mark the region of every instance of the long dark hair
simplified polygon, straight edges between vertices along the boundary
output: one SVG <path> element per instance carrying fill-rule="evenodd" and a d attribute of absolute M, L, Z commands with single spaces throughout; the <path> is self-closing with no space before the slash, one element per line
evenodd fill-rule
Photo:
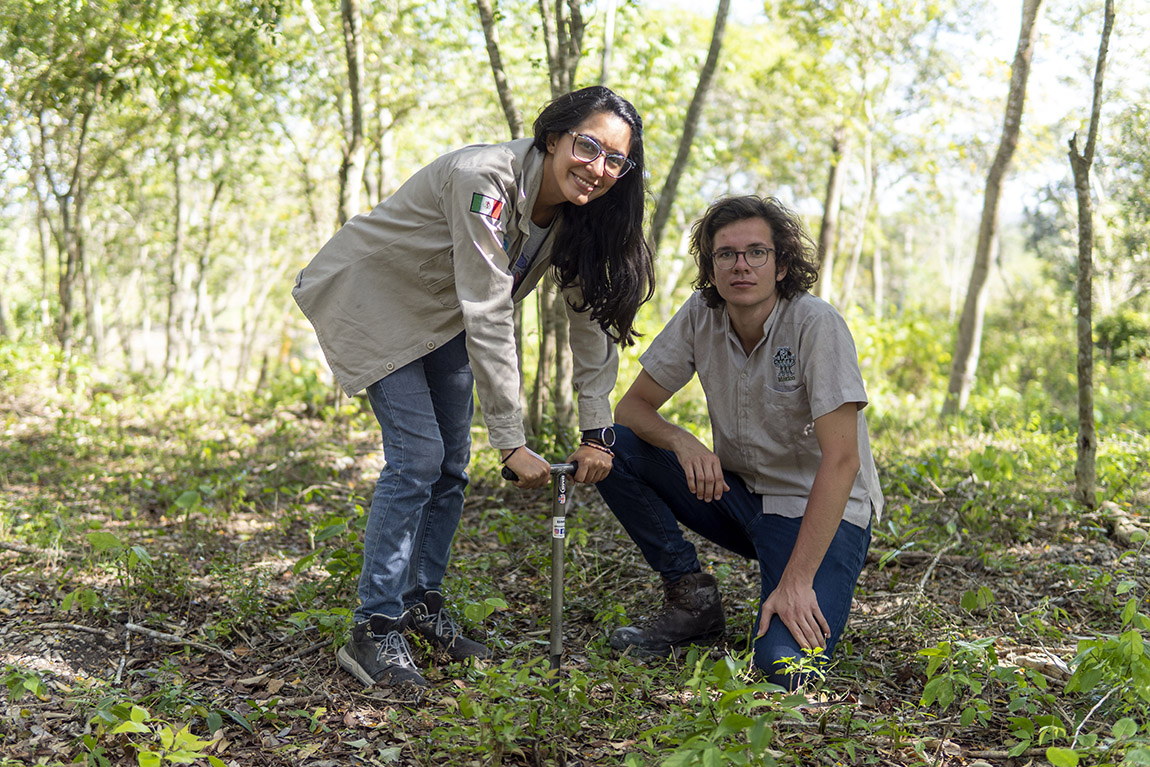
<path fill-rule="evenodd" d="M 604 86 L 592 86 L 565 94 L 549 103 L 534 121 L 535 148 L 546 153 L 548 136 L 573 129 L 590 116 L 599 113 L 610 113 L 620 117 L 631 129 L 631 141 L 627 156 L 636 164 L 607 193 L 583 206 L 568 204 L 560 206 L 560 233 L 552 251 L 552 260 L 559 285 L 564 288 L 579 286 L 585 305 L 574 307 L 578 311 L 588 311 L 606 334 L 622 345 L 631 346 L 638 336 L 634 329 L 634 322 L 639 306 L 652 297 L 654 289 L 653 255 L 643 235 L 644 199 L 644 167 L 642 121 L 633 105 Z"/>
<path fill-rule="evenodd" d="M 742 220 L 760 218 L 770 226 L 775 252 L 776 270 L 786 269 L 786 275 L 777 284 L 776 291 L 781 298 L 790 299 L 801 291 L 809 290 L 819 277 L 816 258 L 817 248 L 797 214 L 789 210 L 775 197 L 747 196 L 721 198 L 713 202 L 704 215 L 692 227 L 688 251 L 694 256 L 698 272 L 693 286 L 701 291 L 703 300 L 709 308 L 718 308 L 726 303 L 714 286 L 713 246 L 715 234 L 723 227 Z"/>

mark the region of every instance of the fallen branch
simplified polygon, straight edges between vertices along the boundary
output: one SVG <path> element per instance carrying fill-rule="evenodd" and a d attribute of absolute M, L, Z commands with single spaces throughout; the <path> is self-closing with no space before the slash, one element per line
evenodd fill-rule
<path fill-rule="evenodd" d="M 55 622 L 38 623 L 36 627 L 43 630 L 66 630 L 87 633 L 102 636 L 108 639 L 114 639 L 114 634 L 108 630 L 79 624 Z"/>
<path fill-rule="evenodd" d="M 1006 759 L 1022 757 L 1045 757 L 1047 749 L 1040 747 L 1030 748 L 1019 754 L 1012 754 L 1007 751 L 990 750 L 972 751 L 964 751 L 962 756 L 986 759 Z"/>
<path fill-rule="evenodd" d="M 952 555 L 940 556 L 924 550 L 908 550 L 895 553 L 888 558 L 884 566 L 896 565 L 906 567 L 914 567 L 936 560 L 944 564 L 958 566 L 966 566 L 971 564 L 973 558 L 963 555 Z M 878 564 L 883 558 L 888 556 L 889 552 L 870 550 L 866 558 L 867 564 Z"/>
<path fill-rule="evenodd" d="M 217 654 L 230 662 L 238 662 L 231 652 L 209 645 L 170 634 L 153 630 L 133 623 L 127 623 L 123 625 L 128 631 L 144 635 L 161 642 L 193 647 Z"/>
<path fill-rule="evenodd" d="M 1147 531 L 1136 524 L 1131 516 L 1114 502 L 1109 501 L 1102 503 L 1102 510 L 1105 515 L 1105 520 L 1113 538 L 1127 546 L 1146 540 L 1147 536 Z"/>
<path fill-rule="evenodd" d="M 57 558 L 68 558 L 77 556 L 61 549 L 44 549 L 15 543 L 0 541 L 0 549 L 8 550 L 15 552 L 48 559 Z"/>
<path fill-rule="evenodd" d="M 307 656 L 329 645 L 331 640 L 325 639 L 314 643 L 295 653 L 272 663 L 262 668 L 260 673 L 267 673 L 278 669 L 293 661 Z"/>

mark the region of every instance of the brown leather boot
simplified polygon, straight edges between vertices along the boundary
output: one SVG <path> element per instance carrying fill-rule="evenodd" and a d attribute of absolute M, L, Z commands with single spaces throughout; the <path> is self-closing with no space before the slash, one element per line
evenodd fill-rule
<path fill-rule="evenodd" d="M 664 581 L 665 602 L 662 611 L 638 625 L 619 628 L 611 635 L 610 646 L 619 652 L 630 650 L 631 655 L 642 657 L 665 657 L 671 654 L 673 648 L 690 644 L 708 644 L 719 638 L 725 630 L 725 618 L 721 603 L 721 596 L 714 576 L 701 572 L 684 576 L 673 582 Z"/>

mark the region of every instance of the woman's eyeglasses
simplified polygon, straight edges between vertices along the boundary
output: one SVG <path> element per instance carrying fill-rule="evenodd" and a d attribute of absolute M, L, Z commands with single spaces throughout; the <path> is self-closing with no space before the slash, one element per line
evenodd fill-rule
<path fill-rule="evenodd" d="M 635 166 L 635 162 L 622 154 L 608 152 L 602 148 L 596 140 L 588 136 L 571 131 L 566 131 L 573 136 L 572 151 L 573 157 L 581 162 L 588 163 L 594 162 L 601 156 L 605 156 L 604 170 L 607 174 L 616 179 L 621 177 Z"/>

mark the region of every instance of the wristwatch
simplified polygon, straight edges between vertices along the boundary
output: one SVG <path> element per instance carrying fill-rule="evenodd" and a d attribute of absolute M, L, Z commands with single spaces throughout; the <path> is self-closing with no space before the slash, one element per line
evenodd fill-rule
<path fill-rule="evenodd" d="M 591 429 L 582 431 L 582 441 L 587 442 L 594 442 L 609 448 L 613 446 L 616 438 L 615 432 L 612 426 L 608 426 L 598 429 Z"/>

